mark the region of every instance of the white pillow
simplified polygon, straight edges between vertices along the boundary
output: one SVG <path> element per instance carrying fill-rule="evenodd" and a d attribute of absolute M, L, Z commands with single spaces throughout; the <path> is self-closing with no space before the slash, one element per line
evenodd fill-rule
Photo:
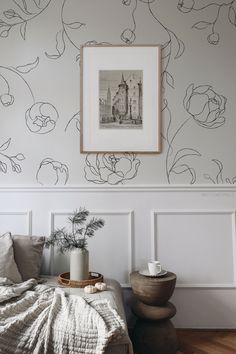
<path fill-rule="evenodd" d="M 0 237 L 0 277 L 7 278 L 16 283 L 22 282 L 22 278 L 19 271 L 14 259 L 14 255 L 13 244 L 12 239 L 10 233 L 7 233 L 1 236 Z"/>

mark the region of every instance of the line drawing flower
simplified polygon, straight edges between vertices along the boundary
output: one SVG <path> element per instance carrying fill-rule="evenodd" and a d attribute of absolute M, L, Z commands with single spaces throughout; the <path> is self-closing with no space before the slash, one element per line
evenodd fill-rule
<path fill-rule="evenodd" d="M 161 26 L 168 35 L 169 39 L 163 46 L 163 66 L 162 81 L 168 84 L 169 86 L 174 87 L 174 78 L 167 69 L 171 59 L 177 59 L 182 56 L 186 46 L 184 44 L 173 31 L 166 27 L 158 18 L 152 6 L 154 4 L 158 5 L 157 0 L 122 0 L 122 5 L 125 6 L 130 13 L 131 24 L 122 30 L 120 37 L 121 41 L 128 45 L 133 44 L 136 39 L 136 30 L 137 28 L 136 13 L 140 4 L 142 3 L 146 5 L 151 17 Z M 75 59 L 79 60 L 80 56 L 80 47 L 81 43 L 79 44 L 73 39 L 71 33 L 82 30 L 86 25 L 85 21 L 75 20 L 65 20 L 66 6 L 69 1 L 67 0 L 63 0 L 61 11 L 61 29 L 56 34 L 55 43 L 55 49 L 54 53 L 50 54 L 46 51 L 45 54 L 49 59 L 58 59 L 65 53 L 67 42 L 74 46 L 79 52 Z M 82 44 L 89 45 L 98 45 L 105 44 L 107 45 L 112 44 L 107 41 L 96 41 L 94 38 Z"/>
<path fill-rule="evenodd" d="M 0 97 L 0 100 L 3 106 L 6 107 L 7 107 L 13 104 L 14 100 L 14 96 L 8 93 L 4 93 L 6 94 L 2 94 Z"/>
<path fill-rule="evenodd" d="M 4 107 L 8 107 L 14 103 L 15 98 L 13 94 L 11 92 L 11 86 L 9 81 L 8 76 L 13 74 L 14 75 L 18 78 L 24 82 L 25 86 L 29 92 L 33 102 L 35 102 L 35 98 L 31 88 L 28 83 L 23 76 L 24 75 L 37 68 L 39 64 L 39 58 L 38 56 L 35 60 L 35 61 L 22 65 L 20 65 L 16 67 L 10 67 L 0 66 L 0 100 L 2 104 Z"/>
<path fill-rule="evenodd" d="M 23 65 L 19 65 L 16 67 L 8 67 L 0 66 L 0 71 L 3 73 L 0 73 L 0 102 L 4 107 L 8 107 L 14 103 L 15 97 L 11 93 L 11 89 L 9 81 L 7 78 L 7 74 L 13 74 L 24 82 L 25 86 L 29 92 L 33 103 L 30 108 L 27 109 L 25 113 L 25 121 L 28 128 L 32 133 L 45 134 L 51 132 L 56 126 L 57 121 L 59 117 L 58 111 L 55 106 L 48 102 L 36 102 L 34 94 L 30 86 L 26 80 L 23 76 L 34 70 L 38 67 L 39 63 L 39 56 L 34 61 Z"/>
<path fill-rule="evenodd" d="M 59 115 L 56 109 L 51 103 L 43 102 L 38 102 L 36 103 L 35 103 L 26 111 L 25 116 L 27 126 L 31 132 L 40 134 L 44 134 L 48 133 L 54 129 L 56 125 Z"/>
<path fill-rule="evenodd" d="M 111 154 L 108 153 L 104 154 L 100 154 L 92 155 L 88 154 L 85 161 L 86 165 L 84 169 L 85 175 L 86 180 L 98 184 L 105 184 L 116 185 L 121 184 L 136 177 L 141 161 L 137 159 L 135 153 L 126 153 L 119 155 Z"/>
<path fill-rule="evenodd" d="M 225 112 L 227 99 L 223 96 L 215 92 L 211 85 L 204 85 L 194 86 L 194 84 L 190 84 L 187 88 L 183 101 L 183 105 L 186 111 L 189 115 L 179 126 L 173 134 L 170 133 L 173 119 L 172 118 L 172 114 L 167 100 L 164 100 L 164 106 L 162 112 L 166 111 L 168 116 L 168 121 L 166 135 L 162 134 L 162 138 L 167 142 L 168 147 L 166 157 L 166 172 L 168 183 L 171 183 L 171 178 L 175 175 L 184 174 L 188 173 L 190 180 L 190 184 L 194 184 L 196 181 L 196 170 L 187 163 L 185 158 L 200 157 L 201 153 L 197 149 L 190 147 L 183 147 L 174 152 L 174 143 L 176 138 L 183 129 L 186 124 L 192 121 L 201 127 L 207 129 L 216 129 L 225 124 L 226 119 L 221 115 Z"/>
<path fill-rule="evenodd" d="M 5 175 L 8 171 L 8 163 L 9 163 L 11 167 L 13 172 L 20 173 L 22 172 L 22 169 L 19 163 L 17 162 L 22 161 L 26 158 L 25 157 L 22 153 L 18 153 L 15 155 L 10 155 L 4 152 L 9 148 L 9 147 L 11 143 L 11 138 L 8 139 L 8 140 L 3 143 L 0 147 L 0 172 L 4 173 Z"/>
<path fill-rule="evenodd" d="M 138 8 L 138 3 L 145 3 L 152 19 L 156 22 L 156 24 L 161 26 L 161 27 L 166 33 L 168 37 L 168 41 L 162 45 L 162 79 L 161 77 L 162 86 L 164 87 L 166 83 L 170 87 L 174 88 L 175 84 L 173 75 L 169 71 L 168 67 L 172 59 L 176 59 L 180 58 L 183 54 L 185 50 L 185 46 L 182 40 L 178 38 L 178 36 L 174 32 L 161 22 L 157 15 L 155 11 L 154 5 L 158 5 L 157 0 L 135 0 L 134 3 L 135 3 L 134 7 L 132 11 L 132 15 L 133 27 L 127 28 L 122 32 L 121 36 L 121 40 L 127 44 L 131 44 L 135 41 L 136 37 L 135 31 L 137 27 L 135 14 Z M 127 0 L 123 0 L 122 2 L 126 7 L 131 6 L 132 1 Z"/>
<path fill-rule="evenodd" d="M 50 59 L 57 59 L 61 57 L 64 53 L 66 48 L 66 39 L 67 39 L 69 43 L 79 50 L 80 50 L 80 46 L 76 45 L 72 39 L 70 37 L 70 33 L 69 35 L 70 30 L 75 31 L 79 30 L 85 26 L 86 26 L 86 24 L 82 22 L 78 21 L 66 22 L 64 19 L 64 11 L 67 0 L 63 0 L 63 2 L 61 10 L 61 22 L 62 26 L 61 30 L 57 32 L 56 37 L 56 52 L 52 54 L 45 52 L 45 55 Z"/>
<path fill-rule="evenodd" d="M 225 119 L 222 115 L 225 111 L 227 99 L 222 95 L 217 94 L 210 85 L 201 85 L 194 87 L 194 84 L 190 84 L 187 88 L 183 103 L 186 110 L 193 118 L 196 123 L 201 126 L 208 129 L 213 129 L 217 128 L 221 126 L 225 123 Z"/>
<path fill-rule="evenodd" d="M 8 107 L 13 104 L 15 98 L 11 91 L 10 83 L 8 79 L 8 75 L 14 75 L 24 82 L 25 86 L 31 97 L 32 105 L 25 111 L 25 121 L 28 128 L 32 133 L 43 134 L 51 132 L 56 126 L 59 115 L 57 110 L 51 103 L 45 102 L 36 102 L 34 94 L 28 82 L 23 76 L 36 69 L 39 64 L 39 56 L 33 61 L 23 65 L 19 65 L 15 67 L 8 67 L 0 66 L 0 84 L 1 84 L 0 88 L 2 92 L 0 90 L 0 102 L 4 108 Z M 0 156 L 4 156 L 11 164 L 12 170 L 18 173 L 22 172 L 20 164 L 16 162 L 16 160 L 20 161 L 26 158 L 20 153 L 14 156 L 3 155 L 0 150 Z M 8 167 L 6 162 L 0 160 L 0 171 L 4 173 L 8 173 Z M 68 177 L 68 168 L 63 164 L 61 171 L 64 170 L 65 176 L 64 180 L 66 184 Z M 56 178 L 54 178 L 54 183 L 57 183 L 57 179 L 62 178 L 57 168 L 56 174 Z M 10 144 L 10 140 L 9 139 L 4 148 Z M 47 162 L 45 160 L 41 167 Z M 40 174 L 41 176 L 41 171 L 39 167 Z M 36 174 L 39 175 L 39 170 Z M 54 165 L 55 169 L 56 165 Z"/>
<path fill-rule="evenodd" d="M 178 3 L 177 8 L 184 14 L 192 12 L 203 12 L 211 9 L 211 14 L 213 14 L 213 19 L 211 19 L 197 22 L 191 27 L 198 30 L 203 30 L 210 29 L 210 33 L 208 34 L 207 39 L 208 43 L 214 45 L 218 45 L 220 41 L 220 35 L 215 28 L 218 21 L 222 12 L 223 8 L 228 8 L 227 15 L 229 23 L 236 27 L 236 0 L 233 0 L 219 4 L 215 2 L 209 1 L 209 4 L 202 6 L 197 7 L 198 2 L 195 2 L 195 0 L 179 0 Z"/>
<path fill-rule="evenodd" d="M 175 139 L 180 132 L 186 124 L 190 121 L 191 117 L 189 117 L 182 123 L 180 125 L 176 131 L 175 131 L 171 137 L 170 130 L 173 121 L 172 114 L 168 104 L 167 100 L 164 100 L 164 106 L 162 112 L 166 111 L 168 116 L 168 123 L 167 127 L 166 136 L 162 134 L 162 138 L 166 141 L 168 146 L 166 156 L 166 170 L 167 180 L 170 185 L 172 183 L 172 179 L 177 175 L 183 174 L 188 175 L 190 185 L 196 183 L 196 172 L 194 168 L 190 166 L 189 162 L 186 162 L 186 158 L 195 157 L 200 157 L 201 155 L 199 151 L 193 148 L 184 147 L 180 149 L 175 152 L 173 147 Z"/>
<path fill-rule="evenodd" d="M 36 175 L 36 179 L 38 183 L 42 185 L 49 184 L 57 185 L 58 184 L 66 184 L 68 180 L 69 176 L 69 170 L 67 165 L 55 160 L 51 158 L 46 158 L 41 161 L 41 162 L 37 171 Z"/>
<path fill-rule="evenodd" d="M 39 63 L 39 56 L 34 61 L 26 64 L 15 67 L 6 67 L 0 66 L 0 71 L 2 71 L 2 74 L 0 74 L 0 85 L 2 82 L 3 90 L 3 94 L 0 90 L 0 101 L 4 107 L 8 107 L 14 103 L 14 96 L 11 94 L 9 81 L 7 79 L 7 73 L 15 75 L 23 81 L 27 89 L 30 93 L 33 103 L 30 108 L 27 109 L 25 113 L 25 121 L 28 128 L 32 133 L 43 134 L 49 133 L 51 131 L 55 128 L 59 115 L 57 110 L 55 106 L 48 102 L 36 102 L 34 94 L 30 86 L 26 80 L 23 75 L 27 74 L 38 67 Z"/>
<path fill-rule="evenodd" d="M 135 13 L 136 11 L 138 6 L 138 2 L 139 1 L 135 0 L 135 4 L 131 15 L 133 24 L 132 28 L 125 28 L 122 32 L 120 36 L 121 40 L 125 43 L 128 44 L 132 44 L 136 39 L 136 35 L 135 33 L 137 25 L 136 26 Z M 122 0 L 122 4 L 126 6 L 130 6 L 132 2 L 131 0 Z"/>
<path fill-rule="evenodd" d="M 192 11 L 194 7 L 195 4 L 195 0 L 179 0 L 178 3 L 177 7 L 180 11 L 184 13 L 188 13 Z"/>
<path fill-rule="evenodd" d="M 22 2 L 14 0 L 14 4 L 14 8 L 10 8 L 3 11 L 2 15 L 4 15 L 0 19 L 0 38 L 4 38 L 8 37 L 10 32 L 14 27 L 18 26 L 20 31 L 20 35 L 24 41 L 26 38 L 26 31 L 28 22 L 39 15 L 47 8 L 51 1 L 52 0 L 35 0 L 28 2 L 24 0 Z"/>
<path fill-rule="evenodd" d="M 6 77 L 1 74 L 0 75 L 0 79 L 1 79 L 0 83 L 2 83 L 2 85 L 0 86 L 0 100 L 2 104 L 4 107 L 8 107 L 12 105 L 14 102 L 14 97 L 10 92 L 10 85 Z M 1 87 L 2 86 L 3 86 L 3 89 L 1 89 Z M 3 93 L 1 93 L 2 90 Z"/>

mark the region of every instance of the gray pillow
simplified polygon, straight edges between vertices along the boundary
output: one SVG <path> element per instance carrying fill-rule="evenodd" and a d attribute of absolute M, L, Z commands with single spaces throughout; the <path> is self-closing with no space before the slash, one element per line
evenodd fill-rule
<path fill-rule="evenodd" d="M 22 282 L 22 278 L 17 266 L 17 265 L 14 259 L 14 252 L 12 239 L 10 233 L 7 233 L 1 236 L 0 237 L 0 277 L 5 277 L 16 283 Z"/>
<path fill-rule="evenodd" d="M 42 260 L 42 256 L 45 239 L 44 237 L 36 236 L 16 235 L 12 235 L 14 254 L 15 260 L 23 280 L 23 281 L 27 280 L 31 278 L 38 278 L 40 270 Z"/>

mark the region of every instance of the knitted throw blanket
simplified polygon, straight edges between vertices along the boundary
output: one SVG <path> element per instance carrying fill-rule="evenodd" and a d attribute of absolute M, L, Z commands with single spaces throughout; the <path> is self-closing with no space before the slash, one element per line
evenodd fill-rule
<path fill-rule="evenodd" d="M 111 339 L 123 335 L 125 330 L 125 325 L 123 321 L 117 313 L 109 304 L 108 300 L 86 300 L 81 297 L 73 295 L 68 296 L 59 288 L 53 288 L 43 285 L 38 285 L 36 280 L 32 279 L 19 284 L 13 284 L 4 278 L 0 278 L 0 354 L 92 354 L 102 354 Z"/>

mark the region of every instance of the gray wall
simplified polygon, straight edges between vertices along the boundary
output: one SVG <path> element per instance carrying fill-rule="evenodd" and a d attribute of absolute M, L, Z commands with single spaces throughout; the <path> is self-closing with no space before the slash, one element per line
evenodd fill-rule
<path fill-rule="evenodd" d="M 0 185 L 34 186 L 116 184 L 136 185 L 183 184 L 233 184 L 236 180 L 236 169 L 234 155 L 236 144 L 234 136 L 236 127 L 235 114 L 236 103 L 234 86 L 236 81 L 236 72 L 234 68 L 236 45 L 236 2 L 181 0 L 177 1 L 169 0 L 101 0 L 97 1 L 85 0 L 33 0 L 18 1 L 5 0 L 0 5 Z M 117 155 L 117 162 L 111 173 L 108 156 L 79 154 L 80 135 L 79 66 L 80 44 L 92 43 L 131 44 L 159 44 L 163 46 L 162 74 L 163 94 L 162 111 L 162 152 L 158 155 Z"/>

